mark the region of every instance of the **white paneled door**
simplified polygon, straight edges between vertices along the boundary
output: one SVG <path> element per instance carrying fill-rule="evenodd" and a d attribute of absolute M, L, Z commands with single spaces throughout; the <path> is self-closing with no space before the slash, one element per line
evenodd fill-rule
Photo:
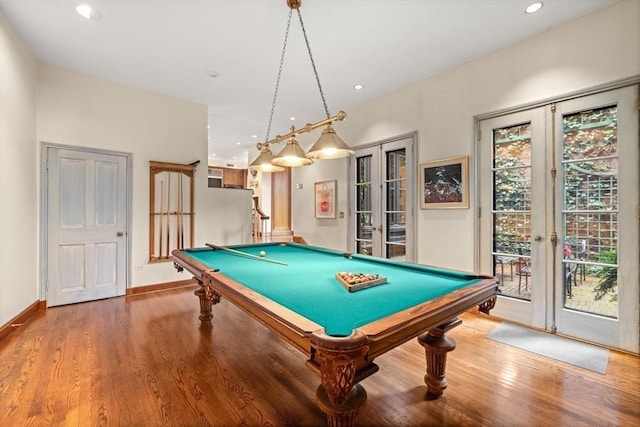
<path fill-rule="evenodd" d="M 127 161 L 126 156 L 48 147 L 47 152 L 47 239 L 46 270 L 47 306 L 54 306 L 124 295 L 126 289 Z"/>

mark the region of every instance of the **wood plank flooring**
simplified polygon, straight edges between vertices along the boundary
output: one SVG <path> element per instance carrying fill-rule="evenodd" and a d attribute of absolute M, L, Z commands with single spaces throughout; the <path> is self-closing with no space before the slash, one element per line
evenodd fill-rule
<path fill-rule="evenodd" d="M 0 341 L 0 426 L 326 426 L 324 414 L 315 406 L 315 390 L 320 380 L 305 368 L 303 356 L 226 300 L 214 307 L 214 327 L 200 328 L 194 286 L 47 309 Z M 485 338 L 497 324 L 497 320 L 469 313 L 463 316 L 463 324 L 449 333 L 457 342 L 457 349 L 449 354 L 447 368 L 448 388 L 439 400 L 426 400 L 423 379 L 426 364 L 422 347 L 414 340 L 376 359 L 381 371 L 362 382 L 370 398 L 356 424 L 362 426 L 640 426 L 640 357 L 612 351 L 606 376 L 519 350 Z"/>

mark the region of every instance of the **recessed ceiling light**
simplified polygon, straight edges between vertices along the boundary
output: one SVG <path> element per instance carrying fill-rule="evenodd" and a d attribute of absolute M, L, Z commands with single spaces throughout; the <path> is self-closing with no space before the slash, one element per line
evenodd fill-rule
<path fill-rule="evenodd" d="M 253 136 L 252 134 L 252 138 L 257 138 L 258 136 L 254 134 Z"/>
<path fill-rule="evenodd" d="M 216 78 L 220 76 L 220 73 L 214 70 L 207 70 L 207 75 L 211 78 Z"/>
<path fill-rule="evenodd" d="M 543 3 L 541 2 L 536 2 L 531 4 L 525 9 L 525 13 L 530 14 L 532 14 L 538 11 L 543 7 Z"/>
<path fill-rule="evenodd" d="M 76 9 L 77 13 L 81 15 L 83 17 L 90 20 L 96 20 L 96 21 L 101 19 L 101 14 L 93 9 L 92 7 L 86 4 L 81 4 L 76 7 Z"/>
<path fill-rule="evenodd" d="M 291 116 L 293 117 L 290 117 L 291 122 L 292 121 L 295 121 L 295 117 Z"/>
<path fill-rule="evenodd" d="M 355 90 L 359 90 L 363 89 L 364 86 L 361 84 L 356 84 L 355 86 L 354 84 L 354 88 Z"/>
<path fill-rule="evenodd" d="M 241 142 L 239 141 L 235 144 L 240 145 L 241 145 Z"/>

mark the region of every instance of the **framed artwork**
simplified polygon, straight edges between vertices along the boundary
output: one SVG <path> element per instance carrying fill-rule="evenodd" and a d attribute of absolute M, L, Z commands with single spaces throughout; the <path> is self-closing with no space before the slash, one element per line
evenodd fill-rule
<path fill-rule="evenodd" d="M 469 160 L 468 156 L 462 156 L 427 162 L 420 164 L 420 180 L 419 184 L 420 198 L 420 205 L 421 209 L 460 209 L 469 208 L 469 183 L 468 166 Z"/>
<path fill-rule="evenodd" d="M 324 218 L 335 219 L 336 217 L 336 186 L 337 180 L 329 180 L 331 181 L 316 182 L 314 186 L 315 196 L 315 218 L 326 219 Z"/>

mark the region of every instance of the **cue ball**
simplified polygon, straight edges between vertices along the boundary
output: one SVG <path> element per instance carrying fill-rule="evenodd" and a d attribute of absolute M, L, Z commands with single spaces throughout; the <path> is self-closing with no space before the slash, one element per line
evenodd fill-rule
<path fill-rule="evenodd" d="M 259 254 L 260 257 L 264 257 L 266 254 L 266 252 L 264 251 L 260 251 Z"/>

